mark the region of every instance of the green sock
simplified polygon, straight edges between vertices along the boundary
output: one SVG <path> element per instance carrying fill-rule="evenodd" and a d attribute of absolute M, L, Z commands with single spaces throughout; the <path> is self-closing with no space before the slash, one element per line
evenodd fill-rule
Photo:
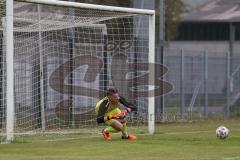
<path fill-rule="evenodd" d="M 103 130 L 108 133 L 114 133 L 119 132 L 117 130 L 110 126 L 107 127 Z"/>

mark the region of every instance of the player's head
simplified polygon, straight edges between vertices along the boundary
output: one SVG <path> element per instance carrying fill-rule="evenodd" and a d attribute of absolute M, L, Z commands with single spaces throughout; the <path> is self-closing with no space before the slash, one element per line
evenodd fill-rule
<path fill-rule="evenodd" d="M 110 102 L 114 104 L 118 103 L 120 98 L 119 95 L 118 90 L 114 88 L 109 88 L 107 91 L 107 96 Z"/>

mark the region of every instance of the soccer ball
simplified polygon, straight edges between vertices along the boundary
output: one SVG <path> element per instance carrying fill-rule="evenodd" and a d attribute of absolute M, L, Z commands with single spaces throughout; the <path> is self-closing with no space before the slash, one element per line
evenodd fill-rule
<path fill-rule="evenodd" d="M 229 129 L 224 126 L 221 126 L 216 129 L 216 134 L 219 139 L 226 139 L 228 137 L 229 133 Z"/>

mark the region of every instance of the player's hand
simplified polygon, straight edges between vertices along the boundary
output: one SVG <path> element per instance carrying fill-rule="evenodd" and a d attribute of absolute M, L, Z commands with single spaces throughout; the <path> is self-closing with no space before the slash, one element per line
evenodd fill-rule
<path fill-rule="evenodd" d="M 107 116 L 107 120 L 116 119 L 120 118 L 119 117 L 119 115 L 115 114 L 116 115 L 111 115 Z"/>
<path fill-rule="evenodd" d="M 121 112 L 119 116 L 120 119 L 124 119 L 126 117 L 127 111 L 128 110 L 125 110 Z"/>
<path fill-rule="evenodd" d="M 132 109 L 130 108 L 126 108 L 126 111 L 127 113 L 132 111 Z"/>

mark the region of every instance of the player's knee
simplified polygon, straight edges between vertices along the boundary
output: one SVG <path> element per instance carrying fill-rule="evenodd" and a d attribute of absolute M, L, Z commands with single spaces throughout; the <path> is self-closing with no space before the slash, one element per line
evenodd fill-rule
<path fill-rule="evenodd" d="M 117 121 L 119 122 L 112 123 L 112 125 L 111 126 L 118 131 L 122 131 L 123 127 L 124 126 L 120 123 L 122 122 Z"/>

